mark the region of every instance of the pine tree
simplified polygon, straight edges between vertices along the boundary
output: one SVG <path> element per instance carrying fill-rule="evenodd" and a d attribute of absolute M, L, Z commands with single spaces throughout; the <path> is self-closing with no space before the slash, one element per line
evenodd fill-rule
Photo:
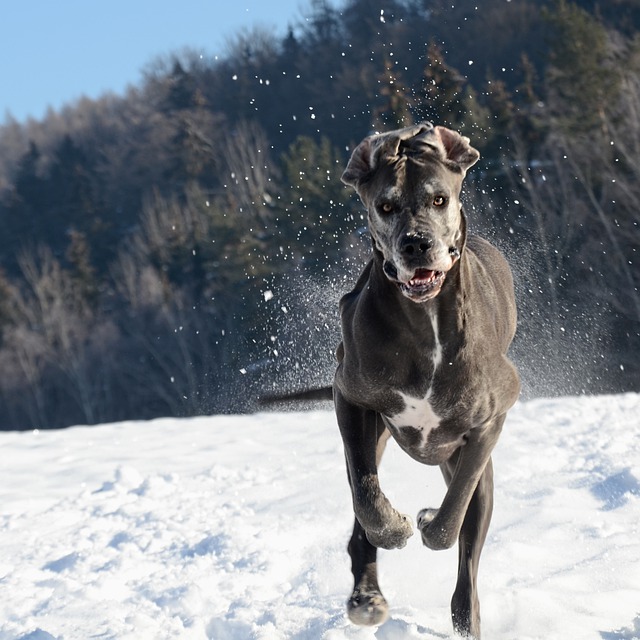
<path fill-rule="evenodd" d="M 290 186 L 278 204 L 279 212 L 277 219 L 280 236 L 275 242 L 283 243 L 292 256 L 318 271 L 337 260 L 337 254 L 348 227 L 346 220 L 349 211 L 350 195 L 340 180 L 345 160 L 326 137 L 317 142 L 308 136 L 300 136 L 282 157 L 284 178 Z"/>
<path fill-rule="evenodd" d="M 606 29 L 595 17 L 568 0 L 556 0 L 554 9 L 545 14 L 555 32 L 551 40 L 550 63 L 547 69 L 546 79 L 549 107 L 556 127 L 570 136 L 581 135 L 592 135 L 598 131 L 607 138 L 607 107 L 615 101 L 621 86 L 621 75 L 617 66 L 613 62 Z"/>
<path fill-rule="evenodd" d="M 15 304 L 14 300 L 15 294 L 15 289 L 6 276 L 3 270 L 0 269 L 0 348 L 2 345 L 2 341 L 3 331 L 5 327 L 10 325 L 15 319 Z"/>
<path fill-rule="evenodd" d="M 382 103 L 373 110 L 373 122 L 375 130 L 382 131 L 410 126 L 414 122 L 411 110 L 411 99 L 408 94 L 409 93 L 399 70 L 390 58 L 385 58 L 383 73 L 378 77 L 379 93 Z"/>
<path fill-rule="evenodd" d="M 423 104 L 420 110 L 424 110 L 428 118 L 438 123 L 455 128 L 463 121 L 465 112 L 464 95 L 465 80 L 462 75 L 455 69 L 446 64 L 442 51 L 433 41 L 428 47 L 427 54 L 427 63 L 423 70 L 422 85 Z"/>
<path fill-rule="evenodd" d="M 97 301 L 99 289 L 95 271 L 91 261 L 90 249 L 85 234 L 74 229 L 69 230 L 70 242 L 66 252 L 66 258 L 71 266 L 71 274 L 74 284 L 74 289 L 77 293 L 78 303 L 82 309 L 94 307 Z"/>

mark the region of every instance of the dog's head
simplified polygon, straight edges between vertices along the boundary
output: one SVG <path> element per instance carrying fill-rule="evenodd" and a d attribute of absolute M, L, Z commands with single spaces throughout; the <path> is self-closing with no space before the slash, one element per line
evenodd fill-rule
<path fill-rule="evenodd" d="M 342 177 L 343 182 L 354 187 L 368 210 L 369 228 L 375 247 L 382 255 L 384 272 L 388 279 L 397 284 L 404 295 L 413 301 L 422 302 L 434 297 L 439 293 L 448 272 L 461 255 L 465 240 L 465 222 L 460 203 L 460 192 L 466 172 L 479 158 L 479 152 L 470 146 L 469 139 L 445 127 L 422 124 L 365 138 L 355 149 Z"/>

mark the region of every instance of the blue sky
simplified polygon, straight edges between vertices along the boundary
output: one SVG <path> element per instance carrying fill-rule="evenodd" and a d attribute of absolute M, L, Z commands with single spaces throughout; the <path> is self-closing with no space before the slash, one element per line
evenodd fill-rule
<path fill-rule="evenodd" d="M 0 0 L 0 123 L 4 122 L 8 113 L 21 122 L 30 117 L 41 118 L 49 105 L 56 109 L 84 95 L 94 98 L 108 91 L 122 93 L 127 85 L 137 83 L 145 66 L 161 55 L 188 47 L 199 50 L 210 56 L 224 53 L 226 40 L 245 27 L 267 26 L 284 35 L 288 25 L 300 21 L 311 0 Z"/>

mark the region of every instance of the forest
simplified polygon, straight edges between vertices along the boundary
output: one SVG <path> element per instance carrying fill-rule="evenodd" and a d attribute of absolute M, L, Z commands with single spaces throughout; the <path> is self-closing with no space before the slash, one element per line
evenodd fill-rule
<path fill-rule="evenodd" d="M 260 394 L 330 384 L 339 334 L 337 300 L 355 281 L 369 251 L 365 211 L 340 178 L 351 150 L 365 135 L 425 120 L 448 126 L 470 137 L 482 157 L 469 175 L 463 203 L 472 228 L 504 250 L 515 272 L 520 321 L 512 355 L 522 374 L 524 397 L 640 390 L 640 272 L 638 268 L 640 179 L 640 2 L 636 0 L 482 0 L 384 0 L 345 0 L 338 8 L 323 0 L 310 0 L 282 34 L 256 27 L 234 34 L 222 56 L 193 51 L 172 52 L 148 64 L 142 81 L 124 94 L 81 99 L 38 120 L 19 122 L 6 115 L 0 133 L 0 429 L 40 429 L 132 419 L 252 411 Z"/>

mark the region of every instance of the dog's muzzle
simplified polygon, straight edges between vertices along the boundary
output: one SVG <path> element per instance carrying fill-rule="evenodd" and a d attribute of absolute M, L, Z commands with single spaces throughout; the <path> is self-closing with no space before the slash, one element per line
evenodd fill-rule
<path fill-rule="evenodd" d="M 388 279 L 397 285 L 403 295 L 415 302 L 422 302 L 434 298 L 440 291 L 445 280 L 447 271 L 445 271 L 422 268 L 415 269 L 412 276 L 405 281 L 401 280 L 398 275 L 398 270 L 392 262 L 385 260 L 383 264 L 383 270 Z"/>

